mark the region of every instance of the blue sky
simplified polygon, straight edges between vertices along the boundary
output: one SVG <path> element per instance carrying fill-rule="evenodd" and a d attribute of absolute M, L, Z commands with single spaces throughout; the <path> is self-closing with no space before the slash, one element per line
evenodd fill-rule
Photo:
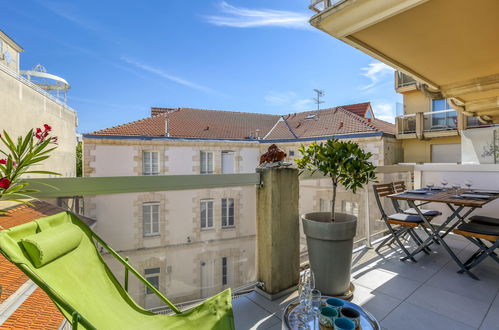
<path fill-rule="evenodd" d="M 402 98 L 393 90 L 393 70 L 357 50 L 310 26 L 307 22 L 312 13 L 307 8 L 309 0 L 240 1 L 234 0 L 152 1 L 81 0 L 75 1 L 28 0 L 3 3 L 0 13 L 0 28 L 26 49 L 21 58 L 21 69 L 29 69 L 40 62 L 49 72 L 65 78 L 71 85 L 67 103 L 78 111 L 79 121 L 78 132 L 85 133 L 149 116 L 151 106 L 162 107 L 186 107 L 280 114 L 284 114 L 313 109 L 313 88 L 325 90 L 325 107 L 368 101 L 372 101 L 378 118 L 389 120 L 394 117 L 395 105 Z"/>

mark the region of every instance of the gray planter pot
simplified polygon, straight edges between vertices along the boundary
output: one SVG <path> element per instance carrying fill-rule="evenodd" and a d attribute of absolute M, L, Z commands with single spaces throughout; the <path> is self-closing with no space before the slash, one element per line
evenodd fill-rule
<path fill-rule="evenodd" d="M 356 232 L 357 222 L 357 218 L 352 215 L 341 213 L 335 213 L 336 221 L 330 222 L 331 216 L 330 212 L 316 212 L 312 213 L 307 213 L 302 215 L 303 228 L 306 236 L 310 266 L 315 276 L 315 286 L 322 294 L 332 296 L 343 296 L 349 291 L 350 285 L 351 263 L 352 258 L 353 240 Z"/>

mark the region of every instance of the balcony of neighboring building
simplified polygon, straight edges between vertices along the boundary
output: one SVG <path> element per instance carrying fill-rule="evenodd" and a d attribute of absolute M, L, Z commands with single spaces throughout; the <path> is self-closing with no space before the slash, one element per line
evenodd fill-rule
<path fill-rule="evenodd" d="M 413 77 L 431 92 L 440 97 L 452 99 L 459 110 L 468 116 L 480 116 L 483 121 L 499 122 L 499 62 L 496 55 L 499 51 L 497 40 L 499 22 L 496 18 L 499 7 L 499 2 L 492 0 L 486 0 L 479 3 L 467 0 L 403 0 L 369 0 L 317 1 L 313 0 L 311 7 L 315 11 L 309 23 L 315 27 L 381 61 Z M 456 17 L 462 18 L 457 24 Z"/>

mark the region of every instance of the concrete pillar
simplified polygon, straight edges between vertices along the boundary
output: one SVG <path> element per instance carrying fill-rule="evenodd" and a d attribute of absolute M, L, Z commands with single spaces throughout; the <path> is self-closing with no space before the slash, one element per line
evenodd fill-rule
<path fill-rule="evenodd" d="M 421 140 L 422 139 L 424 138 L 424 117 L 423 112 L 420 112 L 416 113 L 416 137 Z"/>
<path fill-rule="evenodd" d="M 262 186 L 257 189 L 257 279 L 265 284 L 263 290 L 268 299 L 275 299 L 289 291 L 294 290 L 299 280 L 299 222 L 298 203 L 299 191 L 298 170 L 294 168 L 264 168 L 256 170 L 261 174 Z"/>

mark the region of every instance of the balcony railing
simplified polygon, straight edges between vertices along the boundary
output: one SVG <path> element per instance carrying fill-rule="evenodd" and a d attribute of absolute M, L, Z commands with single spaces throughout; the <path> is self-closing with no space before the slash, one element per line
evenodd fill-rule
<path fill-rule="evenodd" d="M 451 130 L 456 130 L 458 126 L 458 113 L 454 110 L 444 110 L 440 111 L 427 112 L 423 113 L 423 131 L 426 132 L 440 131 Z"/>
<path fill-rule="evenodd" d="M 416 80 L 409 76 L 399 71 L 396 71 L 395 74 L 395 89 L 397 90 L 400 88 L 414 85 L 417 83 Z"/>
<path fill-rule="evenodd" d="M 485 127 L 489 127 L 492 125 L 483 123 L 478 120 L 478 117 L 468 117 L 470 116 L 466 117 L 467 125 L 466 123 L 467 128 L 474 128 Z"/>
<path fill-rule="evenodd" d="M 311 0 L 311 3 L 308 8 L 317 13 L 320 13 L 325 10 L 345 0 Z"/>
<path fill-rule="evenodd" d="M 76 112 L 73 108 L 69 107 L 66 103 L 62 101 L 48 92 L 44 90 L 32 82 L 18 74 L 19 73 L 0 63 L 0 71 L 2 71 L 19 81 L 35 90 L 39 93 L 72 112 Z"/>
<path fill-rule="evenodd" d="M 416 133 L 416 114 L 407 114 L 409 115 L 405 115 L 397 117 L 396 116 L 396 120 L 397 134 L 412 134 Z"/>

